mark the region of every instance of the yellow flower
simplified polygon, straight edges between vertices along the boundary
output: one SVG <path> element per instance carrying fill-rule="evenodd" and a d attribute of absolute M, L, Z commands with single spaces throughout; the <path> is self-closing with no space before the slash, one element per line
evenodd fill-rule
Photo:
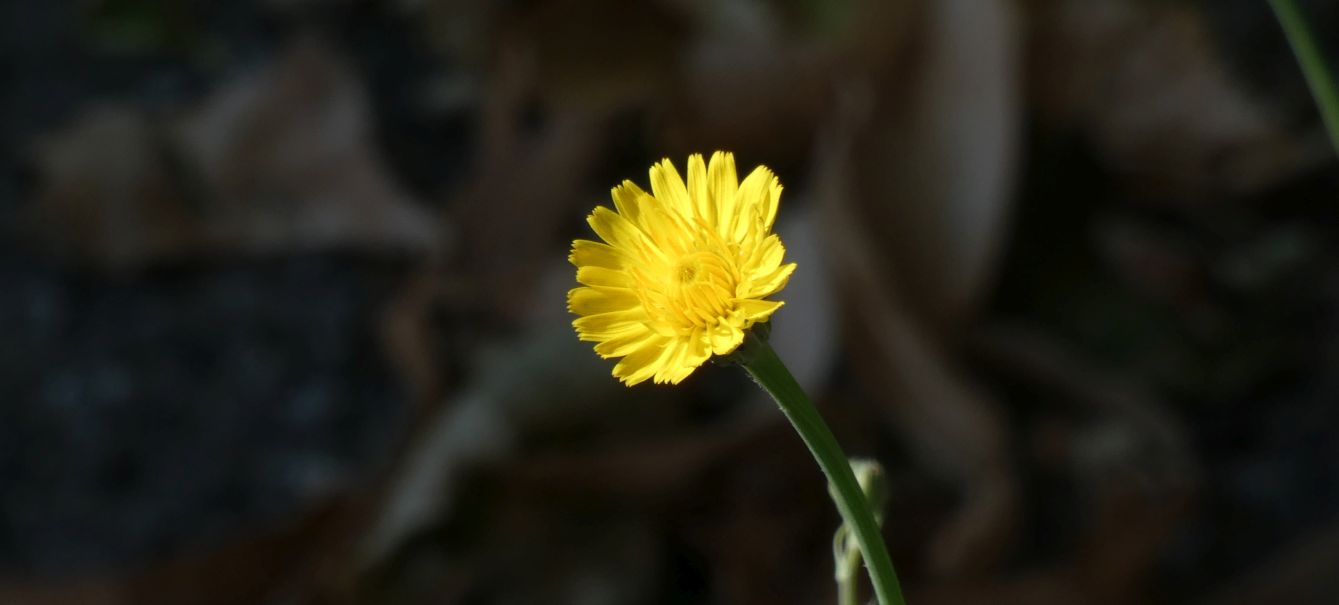
<path fill-rule="evenodd" d="M 667 158 L 650 168 L 651 195 L 629 180 L 611 190 L 616 211 L 600 205 L 588 218 L 588 223 L 605 243 L 576 239 L 569 259 L 577 268 L 579 286 L 568 293 L 568 311 L 581 316 L 572 323 L 583 341 L 595 342 L 595 352 L 605 358 L 621 357 L 612 374 L 630 386 L 652 378 L 657 383 L 679 383 L 713 355 L 728 355 L 738 347 L 753 324 L 766 321 L 783 302 L 764 300 L 784 287 L 796 264 L 782 264 L 784 249 L 778 237 L 771 233 L 782 188 L 769 169 L 760 165 L 741 183 L 737 179 L 733 155 L 716 151 L 707 166 L 699 153 L 689 156 L 687 184 Z"/>

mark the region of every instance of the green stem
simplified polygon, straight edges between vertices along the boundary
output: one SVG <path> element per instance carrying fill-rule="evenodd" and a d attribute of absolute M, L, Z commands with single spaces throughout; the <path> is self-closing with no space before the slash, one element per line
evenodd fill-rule
<path fill-rule="evenodd" d="M 905 605 L 899 582 L 878 525 L 846 457 L 835 438 L 804 392 L 767 342 L 750 333 L 735 355 L 748 373 L 776 402 L 806 444 L 833 488 L 834 501 L 841 516 L 854 535 L 863 554 L 878 601 L 881 605 Z"/>
<path fill-rule="evenodd" d="M 858 594 L 858 585 L 854 576 L 850 578 L 844 578 L 838 585 L 838 605 L 859 605 Z"/>
<path fill-rule="evenodd" d="M 1339 153 L 1339 92 L 1325 63 L 1323 54 L 1311 35 L 1304 17 L 1293 0 L 1268 0 L 1298 60 L 1312 93 L 1335 150 Z"/>

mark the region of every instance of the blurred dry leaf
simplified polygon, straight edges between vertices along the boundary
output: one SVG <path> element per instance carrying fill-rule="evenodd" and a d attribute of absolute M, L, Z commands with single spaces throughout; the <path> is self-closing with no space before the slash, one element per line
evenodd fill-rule
<path fill-rule="evenodd" d="M 915 603 L 953 605 L 991 605 L 1002 604 L 1035 605 L 1069 605 L 1075 603 L 1102 605 L 1132 605 L 1148 602 L 1150 573 L 1181 517 L 1183 501 L 1166 502 L 1151 498 L 1129 477 L 1105 478 L 1115 480 L 1109 485 L 1084 485 L 1095 493 L 1084 493 L 1093 499 L 1096 509 L 1090 512 L 1095 518 L 1066 564 L 1026 570 L 983 581 L 951 580 L 930 584 L 912 593 L 911 600 Z"/>
<path fill-rule="evenodd" d="M 1009 3 L 957 0 L 925 6 L 921 35 L 908 50 L 907 66 L 895 61 L 868 81 L 851 79 L 817 159 L 821 210 L 829 236 L 833 270 L 841 285 L 854 347 L 866 353 L 856 356 L 857 365 L 876 392 L 887 395 L 879 409 L 906 434 L 924 462 L 963 490 L 963 505 L 930 545 L 929 568 L 940 574 L 990 573 L 1008 551 L 1017 530 L 1018 485 L 1008 453 L 1008 432 L 998 405 L 970 380 L 955 360 L 955 346 L 946 336 L 961 328 L 990 278 L 1009 206 L 1018 115 L 1015 17 Z"/>
<path fill-rule="evenodd" d="M 487 514 L 472 522 L 485 537 L 473 545 L 472 553 L 456 555 L 448 567 L 474 566 L 477 570 L 468 579 L 465 601 L 443 601 L 440 596 L 426 600 L 430 603 L 577 603 L 593 605 L 616 605 L 658 602 L 660 587 L 667 585 L 662 575 L 667 563 L 657 523 L 637 510 L 609 508 L 589 509 L 586 502 L 571 504 L 554 499 L 504 498 Z M 528 570 L 523 581 L 518 581 L 517 569 Z"/>
<path fill-rule="evenodd" d="M 185 154 L 195 161 L 221 201 L 220 206 L 207 208 L 207 233 L 210 240 L 256 251 L 282 246 L 317 247 L 342 245 L 407 249 L 420 252 L 433 250 L 439 236 L 435 221 L 403 191 L 380 162 L 373 144 L 368 101 L 354 75 L 322 45 L 309 41 L 297 44 L 266 73 L 235 82 L 182 122 L 179 132 Z"/>
<path fill-rule="evenodd" d="M 494 0 L 398 0 L 395 7 L 409 19 L 416 21 L 422 29 L 422 38 L 436 50 L 463 65 L 478 67 L 485 65 L 493 49 L 492 45 L 505 4 Z"/>
<path fill-rule="evenodd" d="M 437 333 L 431 329 L 433 324 L 431 318 L 441 297 L 439 266 L 430 264 L 418 269 L 407 278 L 397 293 L 381 310 L 378 333 L 386 356 L 398 372 L 408 391 L 414 418 L 421 418 L 431 411 L 433 405 L 441 400 L 449 378 L 443 374 Z"/>
<path fill-rule="evenodd" d="M 1074 565 L 1082 588 L 1087 594 L 1130 603 L 1142 602 L 1154 568 L 1190 506 L 1202 476 L 1187 431 L 1167 409 L 1166 405 L 1131 382 L 1085 363 L 1079 355 L 1034 332 L 1017 326 L 997 325 L 979 331 L 974 341 L 974 352 L 1003 377 L 1022 384 L 1039 397 L 1061 402 L 1066 408 L 1047 418 L 1051 429 L 1039 431 L 1040 464 L 1070 476 L 1084 495 L 1080 503 L 1093 509 L 1079 515 L 1090 522 L 1078 545 Z"/>
<path fill-rule="evenodd" d="M 535 311 L 534 289 L 551 259 L 564 256 L 567 246 L 559 235 L 571 232 L 563 217 L 579 216 L 577 209 L 594 206 L 584 189 L 608 142 L 603 130 L 609 116 L 568 108 L 545 115 L 546 123 L 536 132 L 529 132 L 525 125 L 527 102 L 536 85 L 536 58 L 524 48 L 510 48 L 501 53 L 482 106 L 479 161 L 475 172 L 452 202 L 461 239 L 459 256 L 453 265 L 460 283 L 456 293 L 475 306 L 516 321 Z"/>
<path fill-rule="evenodd" d="M 732 0 L 698 4 L 693 37 L 684 49 L 681 79 L 662 133 L 669 148 L 685 152 L 713 148 L 732 149 L 742 158 L 765 157 L 774 165 L 799 159 L 810 147 L 819 118 L 830 101 L 832 50 L 818 41 L 802 39 L 785 30 L 776 3 Z"/>
<path fill-rule="evenodd" d="M 1339 575 L 1334 574 L 1334 562 L 1339 559 L 1339 520 L 1331 520 L 1307 538 L 1267 560 L 1203 601 L 1204 605 L 1248 605 L 1267 602 L 1286 603 L 1339 603 Z"/>
<path fill-rule="evenodd" d="M 18 582 L 0 581 L 0 602 L 27 605 L 171 605 L 188 602 L 203 605 L 223 605 L 272 602 L 296 594 L 312 594 L 331 579 L 329 572 L 342 568 L 353 535 L 359 531 L 366 512 L 359 497 L 345 494 L 292 519 L 285 525 L 233 539 L 209 552 L 94 576 Z"/>
<path fill-rule="evenodd" d="M 548 106 L 559 112 L 575 110 L 597 114 L 608 114 L 645 105 L 668 89 L 677 70 L 687 28 L 681 17 L 654 2 L 628 2 L 621 0 L 545 0 L 530 4 L 523 13 L 516 16 L 514 29 L 507 32 L 503 40 L 514 40 L 532 53 L 536 63 L 536 89 Z"/>
<path fill-rule="evenodd" d="M 1078 603 L 1089 605 L 1124 605 L 1122 601 L 1109 599 L 1102 595 L 1089 595 L 1082 587 L 1081 581 L 1071 569 L 1060 569 L 1031 573 L 1024 577 L 1010 580 L 987 582 L 946 582 L 942 584 L 935 584 L 910 592 L 909 601 L 922 605 L 1072 605 Z"/>
<path fill-rule="evenodd" d="M 547 111 L 563 112 L 577 110 L 597 115 L 642 107 L 672 86 L 688 25 L 679 13 L 658 2 L 624 2 L 616 0 L 544 0 L 522 3 L 499 2 L 492 0 L 400 0 L 398 9 L 416 19 L 429 45 L 474 76 L 496 78 L 498 56 L 521 53 L 532 63 L 533 93 Z"/>
<path fill-rule="evenodd" d="M 1003 555 L 1014 531 L 1017 490 L 1007 453 L 1007 430 L 997 405 L 969 380 L 952 360 L 950 353 L 919 321 L 877 270 L 879 255 L 873 252 L 863 228 L 847 207 L 850 190 L 829 192 L 825 197 L 831 234 L 832 262 L 847 297 L 845 307 L 849 312 L 846 332 L 854 348 L 868 352 L 856 359 L 856 367 L 883 397 L 878 407 L 910 440 L 923 462 L 938 474 L 945 476 L 966 492 L 966 500 L 955 521 L 938 536 L 930 554 L 930 566 L 942 573 L 963 573 L 970 568 L 983 572 Z"/>
<path fill-rule="evenodd" d="M 778 221 L 777 230 L 785 243 L 787 259 L 806 269 L 795 272 L 787 283 L 785 293 L 786 309 L 772 320 L 773 328 L 769 336 L 769 342 L 785 362 L 799 384 L 810 393 L 820 393 L 827 385 L 837 364 L 840 345 L 840 321 L 837 308 L 836 281 L 823 267 L 826 252 L 822 229 L 812 207 L 805 203 L 809 195 L 805 192 L 787 193 L 790 211 Z M 758 406 L 774 412 L 775 403 L 757 391 Z"/>
<path fill-rule="evenodd" d="M 831 532 L 840 523 L 819 473 L 791 427 L 779 421 L 757 435 L 724 465 L 681 498 L 687 501 L 676 525 L 683 536 L 703 558 L 711 580 L 709 598 L 700 598 L 700 602 L 746 605 L 824 603 L 832 599 Z"/>
<path fill-rule="evenodd" d="M 1237 83 L 1214 47 L 1202 8 L 1192 3 L 1164 3 L 1135 0 L 1036 0 L 1026 3 L 1030 19 L 1030 94 L 1042 123 L 1074 125 L 1091 137 L 1107 162 L 1132 181 L 1159 194 L 1195 203 L 1217 195 L 1255 193 L 1330 158 L 1330 152 L 1322 132 L 1299 134 L 1288 130 L 1289 121 Z"/>
<path fill-rule="evenodd" d="M 1188 237 L 1126 218 L 1113 216 L 1100 221 L 1095 227 L 1094 238 L 1098 251 L 1112 268 L 1137 292 L 1154 300 L 1165 301 L 1181 309 L 1193 308 L 1204 305 L 1207 294 L 1209 277 Z"/>
<path fill-rule="evenodd" d="M 40 143 L 37 162 L 44 185 L 28 212 L 34 228 L 32 236 L 61 253 L 86 261 L 119 268 L 138 266 L 153 258 L 198 251 L 202 245 L 197 235 L 201 227 L 183 198 L 182 189 L 166 158 L 168 144 L 151 126 L 147 117 L 117 108 L 105 108 L 91 112 L 71 128 Z"/>
<path fill-rule="evenodd" d="M 940 327 L 958 325 L 990 283 L 1012 201 L 1020 112 L 1019 27 L 1011 2 L 955 0 L 927 4 L 904 67 L 894 64 L 885 72 L 873 74 L 871 82 L 849 81 L 840 119 L 851 121 L 844 128 L 851 133 L 850 172 L 857 223 L 871 232 L 870 243 L 888 280 L 898 284 L 906 303 Z"/>
<path fill-rule="evenodd" d="M 199 255 L 252 254 L 347 247 L 430 254 L 438 249 L 441 235 L 435 221 L 404 192 L 386 171 L 372 145 L 368 103 L 352 74 L 323 47 L 310 41 L 297 45 L 267 71 L 232 83 L 172 127 L 124 110 L 104 109 L 40 143 L 37 161 L 43 185 L 29 211 L 36 238 L 57 252 L 110 269 L 134 269 L 159 260 Z"/>
<path fill-rule="evenodd" d="M 681 2 L 666 0 L 688 15 L 692 33 L 683 50 L 681 75 L 658 130 L 664 146 L 684 153 L 709 148 L 733 149 L 741 158 L 762 158 L 775 168 L 804 162 L 813 148 L 815 134 L 836 103 L 833 85 L 845 78 L 894 70 L 905 58 L 907 48 L 914 38 L 910 33 L 924 3 L 871 0 L 836 0 L 832 2 L 798 3 L 733 0 L 714 2 Z"/>
<path fill-rule="evenodd" d="M 626 395 L 626 389 L 608 376 L 608 367 L 574 336 L 566 324 L 552 324 L 516 338 L 489 343 L 495 351 L 471 351 L 473 378 L 417 424 L 406 454 L 393 471 L 385 502 L 374 525 L 362 541 L 360 563 L 369 567 L 383 561 L 408 538 L 437 520 L 450 518 L 459 494 L 459 477 L 479 465 L 496 464 L 515 455 L 516 444 L 525 427 L 553 416 L 589 414 L 618 395 Z"/>
<path fill-rule="evenodd" d="M 772 410 L 749 409 L 736 418 L 725 420 L 705 429 L 682 433 L 666 438 L 639 439 L 634 444 L 618 443 L 597 450 L 555 454 L 551 453 L 518 460 L 506 474 L 515 489 L 524 491 L 523 498 L 547 498 L 563 494 L 577 494 L 581 497 L 602 500 L 618 499 L 650 505 L 669 500 L 713 465 L 728 459 L 746 444 L 757 439 L 761 432 L 780 426 L 781 418 Z"/>

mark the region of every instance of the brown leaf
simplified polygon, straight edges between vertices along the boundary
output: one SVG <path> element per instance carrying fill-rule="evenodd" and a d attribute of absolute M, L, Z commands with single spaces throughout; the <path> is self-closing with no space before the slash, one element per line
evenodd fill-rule
<path fill-rule="evenodd" d="M 231 540 L 215 549 L 154 564 L 91 576 L 53 580 L 0 581 L 0 602 L 30 605 L 169 605 L 188 602 L 203 605 L 221 605 L 268 602 L 282 596 L 309 595 L 330 579 L 322 572 L 328 567 L 337 568 L 347 550 L 349 536 L 355 534 L 364 514 L 357 499 L 345 495 L 313 507 L 300 516 L 281 525 Z"/>
<path fill-rule="evenodd" d="M 1339 559 L 1339 521 L 1331 520 L 1297 544 L 1285 548 L 1262 564 L 1254 567 L 1203 601 L 1207 605 L 1248 605 L 1267 602 L 1284 603 L 1331 603 L 1339 601 L 1339 575 L 1334 574 L 1334 562 Z"/>
<path fill-rule="evenodd" d="M 926 21 L 904 62 L 894 62 L 868 79 L 849 79 L 818 158 L 819 202 L 837 281 L 841 284 L 855 364 L 874 392 L 883 394 L 877 409 L 903 432 L 921 461 L 960 489 L 964 502 L 929 546 L 928 567 L 943 575 L 984 574 L 994 569 L 1011 547 L 1016 528 L 1019 488 L 1008 453 L 1009 435 L 999 406 L 962 368 L 950 334 L 965 323 L 988 280 L 1009 206 L 1014 134 L 1017 120 L 1013 15 L 1006 3 L 951 2 L 928 5 L 920 14 Z"/>
<path fill-rule="evenodd" d="M 663 119 L 657 123 L 664 147 L 684 153 L 719 148 L 733 150 L 739 157 L 765 160 L 774 168 L 803 162 L 814 146 L 815 134 L 835 105 L 834 84 L 845 78 L 886 72 L 901 63 L 911 36 L 908 32 L 923 4 L 915 2 L 884 2 L 877 0 L 841 0 L 834 2 L 799 4 L 729 0 L 707 3 L 682 3 L 692 22 L 692 34 L 685 44 L 677 84 L 665 101 Z"/>
<path fill-rule="evenodd" d="M 439 237 L 435 221 L 404 192 L 381 163 L 373 146 L 368 102 L 353 74 L 321 44 L 306 40 L 295 45 L 273 68 L 253 78 L 244 78 L 228 86 L 182 122 L 178 130 L 184 154 L 196 164 L 218 202 L 206 206 L 203 219 L 204 237 L 220 246 L 255 252 L 277 249 L 350 246 L 423 252 L 433 250 Z"/>
<path fill-rule="evenodd" d="M 941 326 L 955 326 L 972 308 L 990 282 L 1011 206 L 1020 113 L 1019 27 L 1011 2 L 956 0 L 927 3 L 906 60 L 872 76 L 868 81 L 853 80 L 848 83 L 848 101 L 839 111 L 851 135 L 850 170 L 852 202 L 860 227 L 870 232 L 871 252 L 878 254 L 881 274 L 900 284 L 904 301 Z"/>
<path fill-rule="evenodd" d="M 1042 0 L 1026 4 L 1032 26 L 1029 41 L 1031 93 L 1042 124 L 1073 125 L 1092 138 L 1105 160 L 1126 178 L 1159 195 L 1196 203 L 1217 195 L 1254 193 L 1332 157 L 1320 132 L 1300 136 L 1290 131 L 1285 119 L 1234 80 L 1225 60 L 1215 50 L 1203 12 L 1189 4 L 1148 2 L 1133 0 Z"/>
<path fill-rule="evenodd" d="M 604 133 L 607 116 L 577 108 L 560 108 L 545 116 L 548 122 L 538 133 L 527 132 L 523 124 L 527 100 L 536 85 L 536 58 L 524 47 L 509 47 L 501 54 L 482 109 L 480 159 L 477 169 L 452 202 L 461 239 L 460 252 L 453 265 L 459 281 L 469 287 L 455 289 L 470 304 L 515 320 L 534 311 L 533 291 L 551 261 L 563 258 L 569 245 L 558 234 L 570 232 L 571 225 L 563 220 L 608 198 L 591 199 L 585 187 L 608 141 Z"/>
<path fill-rule="evenodd" d="M 200 238 L 201 225 L 184 199 L 184 180 L 167 159 L 171 143 L 161 131 L 155 130 L 146 116 L 112 106 L 91 111 L 71 127 L 38 143 L 37 168 L 44 182 L 26 216 L 32 228 L 30 237 L 58 254 L 109 267 L 123 268 L 141 265 L 152 258 L 200 252 L 204 245 Z"/>
<path fill-rule="evenodd" d="M 941 573 L 961 573 L 970 569 L 983 572 L 993 566 L 1006 551 L 1014 529 L 1018 490 L 1007 452 L 1008 434 L 998 405 L 964 374 L 949 350 L 905 302 L 895 284 L 886 282 L 879 254 L 869 240 L 870 236 L 852 209 L 852 196 L 835 153 L 824 177 L 832 188 L 819 196 L 829 231 L 828 241 L 848 312 L 846 334 L 859 354 L 854 356 L 856 369 L 881 397 L 876 408 L 907 437 L 921 461 L 959 487 L 968 498 L 931 547 L 930 566 Z"/>
<path fill-rule="evenodd" d="M 380 162 L 372 145 L 367 103 L 352 75 L 322 45 L 300 43 L 268 71 L 234 81 L 197 109 L 171 124 L 121 109 L 100 110 L 39 144 L 37 162 L 43 184 L 28 212 L 38 242 L 70 258 L 109 269 L 135 269 L 157 261 L 202 255 L 253 254 L 346 247 L 431 254 L 438 248 L 440 236 L 435 221 L 401 190 Z"/>
<path fill-rule="evenodd" d="M 1091 520 L 1084 529 L 1071 563 L 1078 589 L 1119 602 L 1139 602 L 1149 585 L 1150 575 L 1186 514 L 1202 475 L 1186 431 L 1160 402 L 1131 382 L 1096 368 L 1054 341 L 1018 326 L 996 325 L 978 331 L 973 351 L 1000 374 L 1045 399 L 1065 405 L 1060 413 L 1047 418 L 1052 428 L 1042 431 L 1041 464 L 1070 475 L 1085 495 L 1081 501 L 1092 507 L 1078 516 Z"/>

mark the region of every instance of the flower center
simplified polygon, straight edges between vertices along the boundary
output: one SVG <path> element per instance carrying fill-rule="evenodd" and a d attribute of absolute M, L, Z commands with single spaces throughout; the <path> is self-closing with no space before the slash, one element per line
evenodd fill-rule
<path fill-rule="evenodd" d="M 689 331 L 697 327 L 713 327 L 728 316 L 731 308 L 730 301 L 734 296 L 737 284 L 736 273 L 727 260 L 715 252 L 701 251 L 687 254 L 673 263 L 664 281 L 643 291 L 643 304 L 653 319 L 669 324 L 682 331 Z"/>
<path fill-rule="evenodd" d="M 689 262 L 680 265 L 679 274 L 679 284 L 689 284 L 695 281 L 701 270 L 700 264 Z"/>

